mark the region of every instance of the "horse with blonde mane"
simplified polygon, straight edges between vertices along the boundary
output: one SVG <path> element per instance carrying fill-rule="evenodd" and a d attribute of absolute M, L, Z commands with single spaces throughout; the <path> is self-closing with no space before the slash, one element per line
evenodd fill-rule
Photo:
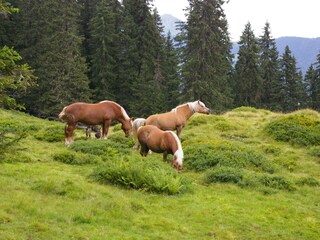
<path fill-rule="evenodd" d="M 87 125 L 102 125 L 102 139 L 106 139 L 108 135 L 109 128 L 113 119 L 121 123 L 122 128 L 127 138 L 132 128 L 132 121 L 127 114 L 123 107 L 116 103 L 112 101 L 103 101 L 98 103 L 93 104 L 89 103 L 77 102 L 63 108 L 62 112 L 59 115 L 59 119 L 66 122 L 65 133 L 65 144 L 69 145 L 73 143 L 73 132 L 78 122 Z"/>
<path fill-rule="evenodd" d="M 174 132 L 170 131 L 161 131 L 158 127 L 150 125 L 146 125 L 148 126 L 143 126 L 138 128 L 137 135 L 138 140 L 141 146 L 140 153 L 143 156 L 147 156 L 149 151 L 150 150 L 157 153 L 163 153 L 163 160 L 167 162 L 167 155 L 172 153 L 173 157 L 173 161 L 172 159 L 173 166 L 179 173 L 182 168 L 183 159 L 184 157 L 182 148 L 180 140 Z"/>
<path fill-rule="evenodd" d="M 145 119 L 144 124 L 143 123 L 141 118 L 133 122 L 133 136 L 136 136 L 136 133 L 139 127 L 143 125 L 152 125 L 156 126 L 162 130 L 169 130 L 174 131 L 175 129 L 180 140 L 181 132 L 187 121 L 193 114 L 197 113 L 208 114 L 210 113 L 210 109 L 206 107 L 204 103 L 199 100 L 187 103 L 180 105 L 168 112 L 157 114 L 152 115 Z M 138 149 L 138 142 L 135 143 L 134 149 Z"/>

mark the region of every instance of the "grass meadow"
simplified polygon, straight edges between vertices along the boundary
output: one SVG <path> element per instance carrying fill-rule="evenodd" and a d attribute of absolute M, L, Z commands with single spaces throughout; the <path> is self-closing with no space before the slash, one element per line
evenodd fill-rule
<path fill-rule="evenodd" d="M 132 150 L 133 138 L 125 138 L 119 124 L 111 128 L 108 140 L 86 139 L 84 130 L 76 130 L 74 144 L 67 148 L 64 144 L 64 123 L 39 119 L 19 112 L 0 109 L 0 240 L 77 239 L 210 239 L 298 239 L 315 240 L 320 238 L 320 113 L 307 109 L 285 114 L 246 107 L 241 107 L 220 115 L 194 115 L 188 122 L 182 132 L 182 145 L 185 157 L 182 171 L 179 175 L 171 166 L 171 162 L 162 162 L 162 155 L 154 153 L 144 158 L 140 157 L 139 153 Z"/>

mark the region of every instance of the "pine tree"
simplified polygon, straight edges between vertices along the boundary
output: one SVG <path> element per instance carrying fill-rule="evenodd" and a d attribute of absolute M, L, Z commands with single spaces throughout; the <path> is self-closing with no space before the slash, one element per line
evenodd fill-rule
<path fill-rule="evenodd" d="M 262 85 L 261 76 L 259 65 L 259 47 L 257 38 L 255 36 L 250 23 L 247 23 L 238 43 L 239 45 L 238 59 L 235 66 L 235 76 L 236 82 L 234 91 L 236 96 L 236 105 L 239 106 L 243 105 L 248 106 L 259 107 L 261 102 L 262 89 Z"/>
<path fill-rule="evenodd" d="M 121 8 L 120 3 L 116 0 L 101 0 L 98 4 L 94 17 L 90 20 L 90 29 L 91 43 L 89 50 L 91 53 L 90 58 L 91 74 L 91 87 L 94 91 L 94 101 L 100 101 L 106 99 L 115 100 L 117 79 L 117 74 L 116 70 L 118 63 L 119 53 L 121 50 L 117 44 L 119 41 L 120 30 L 118 24 L 121 12 Z"/>
<path fill-rule="evenodd" d="M 279 54 L 277 50 L 276 45 L 275 39 L 271 37 L 270 25 L 267 21 L 264 28 L 264 34 L 259 38 L 260 58 L 259 62 L 260 64 L 260 70 L 262 82 L 261 105 L 264 108 L 272 109 L 277 103 L 272 99 L 273 91 L 277 91 L 277 85 L 276 81 L 278 80 L 279 76 Z"/>
<path fill-rule="evenodd" d="M 87 70 L 84 59 L 81 55 L 81 49 L 82 39 L 79 33 L 79 27 L 78 23 L 80 12 L 79 3 L 73 0 L 71 1 L 54 0 L 46 1 L 32 0 L 28 1 L 16 0 L 18 6 L 21 10 L 21 15 L 13 19 L 18 31 L 14 40 L 17 47 L 26 61 L 30 62 L 35 69 L 35 74 L 39 77 L 38 81 L 39 87 L 33 90 L 28 97 L 24 99 L 28 111 L 39 116 L 55 116 L 66 105 L 76 101 L 88 101 L 90 96 L 89 83 L 86 73 Z"/>
<path fill-rule="evenodd" d="M 231 106 L 231 90 L 228 79 L 228 75 L 231 71 L 231 44 L 227 27 L 227 21 L 222 6 L 226 2 L 222 0 L 205 0 L 201 1 L 195 0 L 189 0 L 190 5 L 189 10 L 186 28 L 186 38 L 181 37 L 186 40 L 186 44 L 183 48 L 182 60 L 184 63 L 184 67 L 182 70 L 182 74 L 185 99 L 187 101 L 199 99 L 203 100 L 205 103 L 216 111 L 221 111 Z"/>
<path fill-rule="evenodd" d="M 297 109 L 302 105 L 304 105 L 305 99 L 304 94 L 306 92 L 302 83 L 302 76 L 301 72 L 298 72 L 296 66 L 296 59 L 292 54 L 288 46 L 286 46 L 285 51 L 280 60 L 280 81 L 281 85 L 280 90 L 280 103 L 282 111 L 286 112 L 293 111 Z"/>
<path fill-rule="evenodd" d="M 170 31 L 167 36 L 164 48 L 164 58 L 163 69 L 162 71 L 164 76 L 165 82 L 164 84 L 165 88 L 164 90 L 166 102 L 165 109 L 171 109 L 178 105 L 180 102 L 181 95 L 180 92 L 180 80 L 178 70 L 178 60 L 177 51 L 174 47 L 173 39 L 171 37 Z"/>
<path fill-rule="evenodd" d="M 160 70 L 159 65 L 157 69 L 157 64 L 160 64 L 160 53 L 162 41 L 161 38 L 157 23 L 151 13 L 150 4 L 151 0 L 124 0 L 123 3 L 124 8 L 123 41 L 124 41 L 119 76 L 119 81 L 121 82 L 120 95 L 129 111 L 133 112 L 138 116 L 146 116 L 152 113 L 159 112 L 162 108 L 162 99 L 161 79 L 159 74 L 156 70 Z"/>
<path fill-rule="evenodd" d="M 35 85 L 36 81 L 36 77 L 33 75 L 33 71 L 28 64 L 18 64 L 17 62 L 21 61 L 21 57 L 18 52 L 11 48 L 7 46 L 0 46 L 0 107 L 11 108 L 17 108 L 24 109 L 23 104 L 17 102 L 16 100 L 23 95 L 26 90 L 31 87 Z M 8 20 L 3 17 L 18 11 L 19 10 L 7 2 L 3 1 L 0 4 L 0 21 L 4 20 L 4 22 Z"/>
<path fill-rule="evenodd" d="M 310 91 L 311 107 L 314 109 L 319 111 L 320 109 L 320 51 L 316 59 L 315 69 L 314 72 L 315 76 L 310 79 Z"/>

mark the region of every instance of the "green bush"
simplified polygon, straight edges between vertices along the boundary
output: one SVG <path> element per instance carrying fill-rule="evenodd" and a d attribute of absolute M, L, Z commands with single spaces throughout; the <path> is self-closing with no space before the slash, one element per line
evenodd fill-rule
<path fill-rule="evenodd" d="M 27 133 L 33 131 L 38 131 L 40 128 L 40 126 L 36 123 L 28 121 L 24 121 L 12 119 L 0 119 L 0 132 L 23 132 Z"/>
<path fill-rule="evenodd" d="M 240 170 L 234 168 L 226 167 L 219 167 L 215 169 L 210 171 L 206 174 L 205 182 L 208 183 L 220 182 L 223 183 L 239 183 L 242 181 L 243 177 L 243 172 Z"/>
<path fill-rule="evenodd" d="M 298 185 L 305 185 L 313 187 L 317 187 L 320 186 L 320 182 L 316 179 L 312 177 L 302 177 L 304 178 L 300 178 L 296 183 Z"/>
<path fill-rule="evenodd" d="M 130 138 L 126 138 L 126 137 L 114 134 L 114 135 L 110 136 L 107 140 L 94 140 L 90 141 L 86 140 L 80 140 L 74 141 L 74 142 L 70 147 L 70 149 L 75 150 L 73 151 L 79 152 L 102 156 L 107 159 L 111 159 L 113 158 L 124 154 L 127 155 L 132 153 L 133 140 Z"/>
<path fill-rule="evenodd" d="M 295 114 L 297 115 L 286 115 L 279 118 L 265 125 L 264 131 L 278 141 L 288 142 L 292 144 L 296 144 L 305 146 L 314 145 L 320 145 L 320 120 L 309 115 Z"/>
<path fill-rule="evenodd" d="M 20 162 L 30 162 L 31 158 L 24 153 L 23 150 L 24 150 L 20 145 L 20 141 L 26 137 L 27 136 L 25 132 L 17 131 L 13 131 L 12 129 L 7 131 L 1 132 L 0 130 L 0 163 L 5 162 L 9 163 Z"/>
<path fill-rule="evenodd" d="M 64 140 L 64 127 L 59 125 L 52 125 L 41 129 L 38 132 L 35 136 L 35 138 L 42 141 L 53 142 L 59 142 Z"/>
<path fill-rule="evenodd" d="M 275 168 L 272 163 L 270 163 L 262 153 L 254 149 L 244 146 L 238 144 L 228 143 L 222 143 L 217 145 L 207 144 L 196 144 L 185 147 L 184 151 L 185 155 L 185 165 L 189 168 L 198 171 L 202 171 L 216 166 L 216 165 L 229 167 L 240 168 L 251 168 L 260 169 L 267 172 L 271 173 L 275 171 Z"/>
<path fill-rule="evenodd" d="M 102 161 L 101 158 L 95 155 L 87 154 L 79 154 L 67 150 L 53 154 L 53 160 L 61 162 L 66 164 L 75 165 L 91 164 L 95 164 L 100 162 Z"/>
<path fill-rule="evenodd" d="M 296 189 L 295 185 L 289 180 L 282 176 L 272 176 L 264 175 L 260 177 L 259 178 L 259 182 L 264 186 L 276 189 L 283 190 L 292 191 Z"/>
<path fill-rule="evenodd" d="M 308 151 L 308 154 L 312 156 L 320 158 L 320 146 L 313 146 L 315 147 L 311 147 Z"/>
<path fill-rule="evenodd" d="M 124 187 L 159 193 L 170 194 L 178 194 L 184 192 L 188 189 L 190 189 L 190 183 L 181 175 L 176 173 L 174 169 L 160 162 L 149 161 L 145 159 L 135 159 L 133 158 L 128 160 L 124 159 L 115 161 L 109 161 L 95 170 L 91 176 L 95 181 L 106 184 L 112 184 L 119 185 Z"/>
<path fill-rule="evenodd" d="M 241 106 L 243 107 L 239 107 L 232 110 L 232 112 L 251 112 L 255 113 L 259 111 L 255 108 L 246 106 Z"/>
<path fill-rule="evenodd" d="M 286 178 L 282 176 L 277 176 L 266 174 L 260 174 L 255 172 L 227 167 L 217 167 L 216 169 L 210 170 L 206 173 L 205 179 L 205 183 L 209 184 L 212 183 L 233 183 L 238 185 L 242 187 L 252 188 L 269 192 L 266 188 L 280 190 L 292 191 L 296 189 L 295 184 Z"/>

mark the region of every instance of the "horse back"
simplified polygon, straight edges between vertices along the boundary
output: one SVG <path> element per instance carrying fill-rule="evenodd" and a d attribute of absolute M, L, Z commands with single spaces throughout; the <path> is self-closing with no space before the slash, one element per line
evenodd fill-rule
<path fill-rule="evenodd" d="M 174 138 L 170 132 L 160 130 L 160 129 L 155 126 L 151 125 L 147 125 L 140 128 L 139 128 L 137 136 L 140 143 L 140 144 L 144 144 L 150 149 L 154 152 L 161 153 L 165 152 L 166 151 L 169 153 L 173 154 L 173 150 L 178 147 L 176 143 Z"/>
<path fill-rule="evenodd" d="M 157 114 L 149 116 L 145 121 L 146 125 L 153 125 L 158 127 L 159 129 L 164 130 L 175 130 L 179 124 L 179 120 L 177 115 L 173 112 L 167 112 L 165 113 Z"/>
<path fill-rule="evenodd" d="M 66 115 L 69 116 L 68 119 L 72 119 L 75 122 L 81 122 L 85 124 L 95 125 L 97 124 L 101 124 L 106 119 L 113 119 L 115 114 L 112 105 L 104 103 L 99 103 L 93 104 L 89 103 L 77 102 L 66 107 L 65 111 L 64 109 Z"/>

